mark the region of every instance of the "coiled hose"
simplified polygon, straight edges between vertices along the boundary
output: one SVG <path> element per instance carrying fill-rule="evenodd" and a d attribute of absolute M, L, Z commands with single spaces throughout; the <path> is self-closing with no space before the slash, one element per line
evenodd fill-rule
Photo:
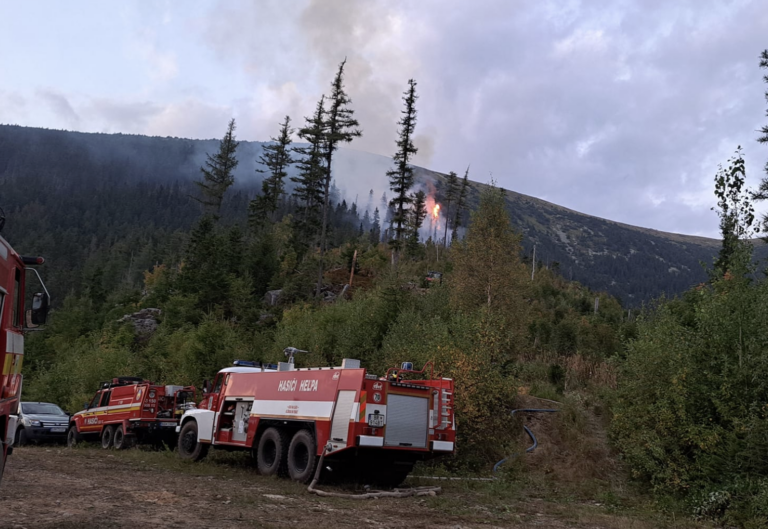
<path fill-rule="evenodd" d="M 532 413 L 551 413 L 558 412 L 558 409 L 516 409 L 511 411 L 510 415 L 513 417 L 517 412 Z M 525 454 L 531 452 L 538 446 L 538 442 L 535 436 L 527 426 L 523 425 L 525 431 L 532 440 L 533 444 L 525 450 Z M 493 466 L 493 473 L 495 474 L 500 466 L 509 459 L 516 457 L 520 454 L 513 454 L 499 461 Z"/>

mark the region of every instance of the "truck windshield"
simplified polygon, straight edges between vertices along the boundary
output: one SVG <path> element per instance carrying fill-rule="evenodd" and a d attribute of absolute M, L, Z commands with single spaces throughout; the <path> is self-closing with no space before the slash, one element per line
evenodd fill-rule
<path fill-rule="evenodd" d="M 36 414 L 49 415 L 66 415 L 57 405 L 50 403 L 22 403 L 22 412 L 25 414 L 38 415 Z"/>
<path fill-rule="evenodd" d="M 89 408 L 94 408 L 98 406 L 99 404 L 99 400 L 101 396 L 101 392 L 97 392 L 92 401 L 88 407 Z"/>

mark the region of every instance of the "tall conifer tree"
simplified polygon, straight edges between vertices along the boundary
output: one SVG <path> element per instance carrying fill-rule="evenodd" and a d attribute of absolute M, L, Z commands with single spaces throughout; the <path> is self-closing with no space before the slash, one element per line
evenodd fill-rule
<path fill-rule="evenodd" d="M 456 201 L 456 205 L 452 225 L 452 244 L 457 236 L 457 231 L 460 226 L 463 211 L 466 207 L 466 203 L 468 192 L 468 176 L 469 166 L 466 171 L 459 189 L 458 195 Z"/>
<path fill-rule="evenodd" d="M 201 169 L 203 176 L 202 180 L 194 182 L 201 190 L 202 197 L 192 197 L 203 205 L 206 214 L 210 214 L 214 219 L 218 220 L 224 195 L 227 190 L 234 182 L 234 170 L 238 164 L 235 154 L 238 145 L 234 133 L 236 127 L 234 118 L 228 124 L 227 131 L 220 142 L 219 151 L 214 155 L 208 154 L 205 162 Z"/>
<path fill-rule="evenodd" d="M 409 225 L 409 235 L 407 244 L 409 253 L 414 254 L 418 248 L 419 240 L 419 231 L 427 215 L 426 198 L 425 192 L 421 190 L 411 196 L 412 200 L 413 206 L 410 212 Z"/>
<path fill-rule="evenodd" d="M 321 256 L 316 293 L 319 297 L 323 275 L 323 257 L 326 249 L 328 220 L 331 207 L 330 201 L 332 174 L 332 163 L 334 154 L 341 143 L 350 143 L 354 138 L 362 135 L 358 122 L 354 117 L 354 111 L 349 107 L 351 100 L 344 90 L 343 76 L 346 59 L 340 64 L 333 82 L 328 109 L 325 113 L 324 125 L 325 169 L 323 188 L 323 210 L 320 243 L 320 252 Z"/>
<path fill-rule="evenodd" d="M 446 220 L 445 224 L 443 246 L 447 246 L 447 234 L 450 217 L 451 208 L 451 204 L 455 202 L 458 197 L 459 187 L 458 178 L 456 172 L 450 171 L 446 180 L 446 189 L 445 198 L 446 202 L 445 215 Z"/>
<path fill-rule="evenodd" d="M 287 175 L 287 168 L 296 161 L 291 157 L 291 136 L 294 132 L 290 125 L 290 117 L 286 115 L 284 120 L 280 125 L 278 136 L 271 138 L 271 144 L 264 145 L 263 151 L 257 162 L 267 167 L 268 172 L 257 168 L 257 172 L 270 174 L 262 181 L 262 195 L 252 201 L 250 209 L 259 219 L 264 220 L 268 219 L 275 223 L 275 214 L 279 206 L 281 198 L 284 193 L 284 182 Z"/>
<path fill-rule="evenodd" d="M 416 93 L 416 82 L 411 78 L 408 82 L 409 87 L 403 96 L 404 106 L 401 119 L 397 122 L 400 127 L 398 140 L 396 141 L 397 151 L 393 158 L 395 165 L 394 169 L 387 171 L 386 175 L 389 179 L 390 188 L 395 195 L 389 203 L 394 209 L 394 214 L 392 220 L 394 231 L 390 244 L 393 250 L 395 262 L 402 247 L 408 228 L 409 205 L 413 203 L 413 197 L 409 194 L 414 182 L 413 169 L 410 162 L 418 150 L 412 142 L 416 123 L 417 113 L 415 104 L 418 97 Z"/>
<path fill-rule="evenodd" d="M 297 147 L 293 150 L 300 155 L 297 165 L 299 169 L 298 177 L 291 177 L 291 181 L 297 184 L 292 194 L 301 202 L 301 213 L 299 227 L 305 244 L 309 246 L 314 242 L 320 230 L 322 223 L 322 209 L 324 201 L 325 161 L 324 157 L 325 149 L 324 118 L 325 120 L 324 95 L 317 104 L 314 116 L 305 118 L 305 126 L 299 130 L 298 135 L 310 145 L 303 147 Z"/>

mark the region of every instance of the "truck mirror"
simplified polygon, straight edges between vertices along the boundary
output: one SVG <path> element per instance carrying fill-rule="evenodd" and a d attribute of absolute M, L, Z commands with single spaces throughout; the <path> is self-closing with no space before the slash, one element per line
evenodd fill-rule
<path fill-rule="evenodd" d="M 47 315 L 49 310 L 49 297 L 47 293 L 41 293 L 39 292 L 34 294 L 32 303 L 31 316 L 31 323 L 36 326 L 44 325 L 47 319 Z"/>
<path fill-rule="evenodd" d="M 205 394 L 210 393 L 210 384 L 209 380 L 205 379 L 203 383 L 203 393 Z"/>

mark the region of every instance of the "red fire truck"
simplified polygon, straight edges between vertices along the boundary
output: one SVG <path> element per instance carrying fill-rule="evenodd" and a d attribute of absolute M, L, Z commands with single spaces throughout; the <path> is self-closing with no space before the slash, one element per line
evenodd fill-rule
<path fill-rule="evenodd" d="M 47 316 L 50 301 L 50 297 L 38 273 L 32 266 L 41 264 L 45 261 L 40 257 L 23 257 L 16 253 L 5 239 L 0 236 L 0 433 L 0 480 L 2 477 L 7 456 L 12 453 L 12 445 L 18 422 L 18 412 L 22 383 L 21 371 L 24 352 L 24 332 L 44 324 Z M 25 296 L 26 274 L 30 271 L 37 276 L 43 291 L 32 296 L 32 308 L 25 312 Z M 5 219 L 0 210 L 0 231 L 2 229 Z"/>
<path fill-rule="evenodd" d="M 167 443 L 173 446 L 176 441 L 176 427 L 181 416 L 187 408 L 194 406 L 196 391 L 194 386 L 155 385 L 146 380 L 134 377 L 118 377 L 103 383 L 91 401 L 85 405 L 85 409 L 73 415 L 67 433 L 67 445 L 72 447 L 82 440 L 100 440 L 103 448 L 125 449 L 135 442 L 142 443 L 151 442 L 156 444 Z"/>
<path fill-rule="evenodd" d="M 435 378 L 430 363 L 417 373 L 410 362 L 389 370 L 385 378 L 367 373 L 358 360 L 345 359 L 339 368 L 294 368 L 293 354 L 299 351 L 288 347 L 289 361 L 274 366 L 240 361 L 218 373 L 212 388 L 205 384 L 202 402 L 196 408 L 185 411 L 179 426 L 178 453 L 184 459 L 199 460 L 205 456 L 210 446 L 251 451 L 260 473 L 265 475 L 284 474 L 299 482 L 308 482 L 313 476 L 318 459 L 325 452 L 325 463 L 334 473 L 344 474 L 351 469 L 360 476 L 380 485 L 395 486 L 402 482 L 418 460 L 454 452 L 455 428 L 453 405 L 453 380 L 445 378 Z"/>

